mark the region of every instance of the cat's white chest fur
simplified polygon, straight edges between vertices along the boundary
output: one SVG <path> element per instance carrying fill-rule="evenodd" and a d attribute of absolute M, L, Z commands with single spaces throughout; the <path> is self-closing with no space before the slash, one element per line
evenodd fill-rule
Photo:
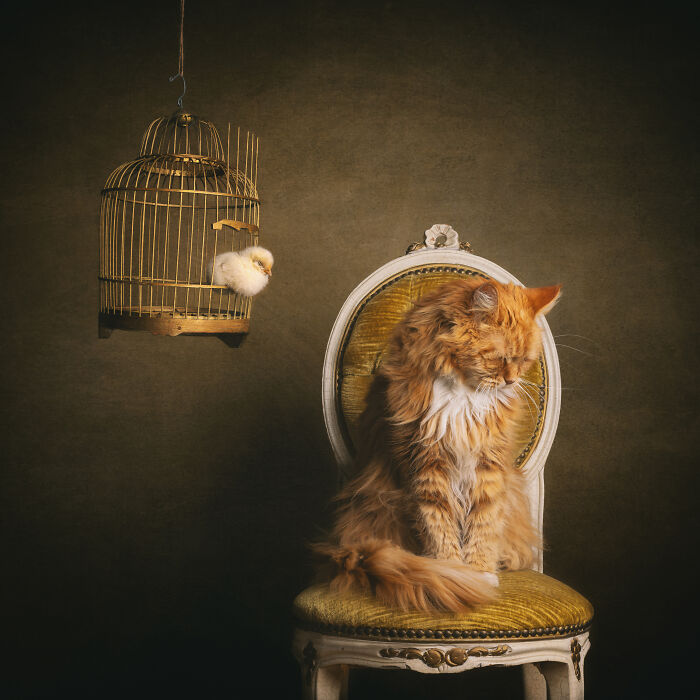
<path fill-rule="evenodd" d="M 469 387 L 454 377 L 449 375 L 436 378 L 433 383 L 431 405 L 421 423 L 425 439 L 434 442 L 441 442 L 444 450 L 451 456 L 454 468 L 452 476 L 452 490 L 457 500 L 462 504 L 465 513 L 469 510 L 470 494 L 475 479 L 482 432 L 478 429 L 486 417 L 499 403 L 510 401 L 511 395 L 510 386 L 504 391 L 477 391 Z"/>
<path fill-rule="evenodd" d="M 483 422 L 487 414 L 494 410 L 498 403 L 509 399 L 508 395 L 498 391 L 478 391 L 469 387 L 451 375 L 437 377 L 433 383 L 431 405 L 423 421 L 424 425 L 437 419 L 434 430 L 434 439 L 441 439 L 449 432 L 455 435 L 473 430 L 477 425 Z"/>

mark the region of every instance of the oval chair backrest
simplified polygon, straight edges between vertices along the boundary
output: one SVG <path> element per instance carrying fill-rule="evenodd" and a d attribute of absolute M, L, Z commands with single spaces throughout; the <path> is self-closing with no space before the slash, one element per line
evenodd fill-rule
<path fill-rule="evenodd" d="M 386 349 L 392 330 L 414 303 L 426 293 L 446 282 L 468 275 L 504 282 L 520 283 L 515 277 L 499 266 L 485 259 L 459 250 L 429 249 L 417 251 L 391 261 L 378 269 L 356 287 L 341 308 L 330 335 L 323 366 L 323 412 L 327 431 L 342 477 L 351 474 L 355 448 L 357 420 L 364 409 L 366 393 Z M 546 320 L 541 316 L 539 323 L 542 330 L 542 353 L 527 374 L 530 412 L 518 436 L 518 454 L 515 465 L 526 475 L 532 515 L 541 532 L 544 494 L 543 468 L 554 437 L 558 421 L 561 395 L 559 367 L 554 340 Z M 542 569 L 541 557 L 537 568 Z"/>

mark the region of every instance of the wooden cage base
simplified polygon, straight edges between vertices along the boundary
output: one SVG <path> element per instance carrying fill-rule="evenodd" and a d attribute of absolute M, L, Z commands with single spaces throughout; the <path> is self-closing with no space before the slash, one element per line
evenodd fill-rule
<path fill-rule="evenodd" d="M 214 335 L 219 337 L 230 346 L 235 347 L 239 346 L 249 331 L 249 319 L 222 318 L 224 319 L 171 317 L 139 316 L 99 313 L 99 338 L 109 338 L 113 329 L 148 331 L 155 335 L 175 336 L 180 335 Z"/>

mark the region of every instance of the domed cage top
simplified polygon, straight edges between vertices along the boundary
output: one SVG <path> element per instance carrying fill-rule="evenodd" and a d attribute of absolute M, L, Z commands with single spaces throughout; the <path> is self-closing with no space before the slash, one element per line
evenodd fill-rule
<path fill-rule="evenodd" d="M 249 132 L 244 135 L 237 129 L 234 143 L 229 126 L 225 147 L 215 125 L 180 110 L 171 116 L 154 120 L 144 132 L 138 159 L 117 167 L 108 178 L 103 190 L 100 216 L 99 321 L 100 337 L 108 337 L 112 329 L 147 330 L 159 335 L 216 334 L 235 345 L 248 332 L 252 300 L 223 286 L 211 284 L 211 267 L 216 256 L 227 251 L 235 252 L 258 243 L 260 206 L 257 185 L 259 139 Z"/>

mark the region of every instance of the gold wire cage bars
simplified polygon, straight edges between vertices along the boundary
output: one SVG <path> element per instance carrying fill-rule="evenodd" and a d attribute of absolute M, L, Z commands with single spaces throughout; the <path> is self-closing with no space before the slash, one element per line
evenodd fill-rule
<path fill-rule="evenodd" d="M 238 344 L 248 331 L 252 300 L 210 281 L 209 267 L 216 256 L 227 251 L 237 251 L 258 243 L 260 207 L 257 185 L 259 139 L 249 132 L 244 135 L 237 128 L 233 142 L 229 124 L 225 149 L 218 131 L 213 124 L 179 109 L 172 116 L 154 120 L 144 132 L 138 159 L 117 167 L 108 178 L 101 194 L 99 287 L 100 293 L 99 331 L 101 337 L 108 337 L 113 329 L 146 330 L 159 335 L 218 335 L 232 345 Z"/>

